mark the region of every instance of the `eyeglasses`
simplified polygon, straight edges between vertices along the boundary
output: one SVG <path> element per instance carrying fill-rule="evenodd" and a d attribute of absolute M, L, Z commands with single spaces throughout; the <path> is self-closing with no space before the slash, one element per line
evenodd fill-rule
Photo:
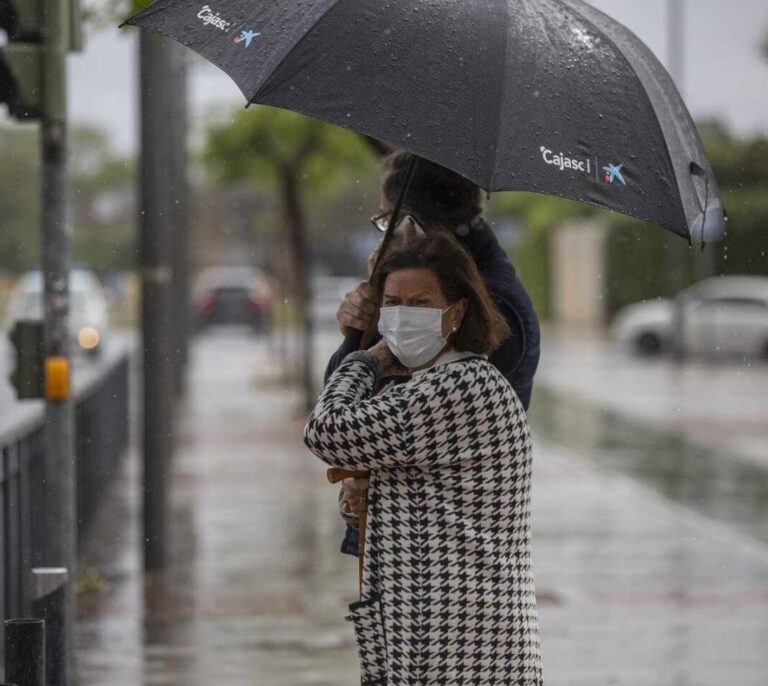
<path fill-rule="evenodd" d="M 423 234 L 424 231 L 421 225 L 413 215 L 407 214 L 402 217 L 394 230 L 394 235 L 401 235 L 404 229 L 405 222 L 409 220 L 411 221 L 417 234 Z M 371 216 L 370 220 L 375 229 L 383 233 L 387 231 L 391 215 L 388 213 Z"/>

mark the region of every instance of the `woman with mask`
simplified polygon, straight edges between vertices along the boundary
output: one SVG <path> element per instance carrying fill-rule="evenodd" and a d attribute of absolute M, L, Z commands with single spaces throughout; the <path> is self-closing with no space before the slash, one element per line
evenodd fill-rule
<path fill-rule="evenodd" d="M 540 355 L 540 336 L 538 320 L 528 293 L 491 229 L 482 217 L 482 193 L 477 186 L 449 169 L 420 158 L 407 194 L 402 214 L 408 218 L 403 225 L 403 231 L 393 243 L 401 245 L 420 233 L 444 232 L 456 237 L 475 262 L 484 283 L 509 327 L 509 334 L 490 355 L 489 360 L 509 380 L 526 411 L 530 402 L 534 378 Z M 374 344 L 380 340 L 376 328 L 379 311 L 375 293 L 369 283 L 361 283 L 355 290 L 347 294 L 337 314 L 343 335 L 351 329 L 364 330 L 363 348 Z M 397 151 L 384 158 L 379 212 L 371 219 L 379 231 L 383 231 L 405 180 L 413 155 L 404 151 Z M 347 479 L 340 500 L 342 515 L 348 526 L 341 548 L 342 552 L 356 555 L 358 550 L 357 511 L 359 494 L 368 486 L 364 479 Z M 341 362 L 352 350 L 343 344 L 330 359 L 325 374 L 326 382 Z"/>
<path fill-rule="evenodd" d="M 525 411 L 514 389 L 487 357 L 510 333 L 470 256 L 448 235 L 419 237 L 386 257 L 373 286 L 381 309 L 378 326 L 383 339 L 368 350 L 348 354 L 330 379 L 305 427 L 305 442 L 314 453 L 330 466 L 370 472 L 368 532 L 361 601 L 349 607 L 356 634 L 364 684 L 513 684 L 539 686 L 542 682 L 537 610 L 530 560 L 530 505 L 531 445 Z M 411 379 L 376 393 L 381 377 L 409 374 Z"/>

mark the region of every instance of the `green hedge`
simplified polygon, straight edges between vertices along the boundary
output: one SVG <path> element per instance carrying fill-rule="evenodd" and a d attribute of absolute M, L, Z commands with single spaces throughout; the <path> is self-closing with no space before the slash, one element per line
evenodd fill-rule
<path fill-rule="evenodd" d="M 727 233 L 724 241 L 717 248 L 717 263 L 718 273 L 727 274 L 747 274 L 768 276 L 768 188 L 750 190 L 746 189 L 724 192 L 723 197 L 729 219 Z"/>
<path fill-rule="evenodd" d="M 606 255 L 607 310 L 610 316 L 623 306 L 642 300 L 673 295 L 680 288 L 696 282 L 696 262 L 701 259 L 699 247 L 688 248 L 680 239 L 653 226 L 627 218 L 622 217 L 611 220 Z M 723 241 L 709 244 L 705 249 L 714 253 L 715 274 L 768 275 L 768 192 L 754 189 L 741 189 L 722 193 L 729 219 L 727 231 Z M 677 260 L 681 270 L 677 288 L 671 287 L 667 277 L 667 257 L 670 250 L 678 251 Z"/>
<path fill-rule="evenodd" d="M 520 277 L 527 288 L 540 319 L 548 319 L 550 315 L 550 231 L 540 231 L 538 232 L 526 232 L 522 239 L 514 245 L 506 249 Z"/>

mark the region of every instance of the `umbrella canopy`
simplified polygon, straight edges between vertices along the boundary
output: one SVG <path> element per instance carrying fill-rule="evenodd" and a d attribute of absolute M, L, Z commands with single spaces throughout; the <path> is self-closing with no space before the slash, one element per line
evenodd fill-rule
<path fill-rule="evenodd" d="M 151 28 L 184 44 L 225 71 L 238 85 L 248 101 L 285 108 L 361 132 L 454 170 L 488 191 L 523 190 L 551 194 L 601 206 L 657 224 L 683 237 L 714 238 L 723 233 L 724 217 L 719 192 L 693 121 L 670 76 L 648 48 L 628 29 L 581 0 L 227 0 L 159 0 L 125 23 Z"/>

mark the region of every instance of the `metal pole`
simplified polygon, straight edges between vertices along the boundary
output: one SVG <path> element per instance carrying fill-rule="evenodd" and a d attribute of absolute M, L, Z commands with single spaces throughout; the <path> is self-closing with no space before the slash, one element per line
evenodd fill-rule
<path fill-rule="evenodd" d="M 58 357 L 66 364 L 69 356 L 69 296 L 70 230 L 67 221 L 67 136 L 66 57 L 68 30 L 68 13 L 66 0 L 43 0 L 43 32 L 41 146 L 41 216 L 42 238 L 41 261 L 44 278 L 45 308 L 45 345 L 47 358 Z M 43 489 L 43 564 L 76 570 L 76 476 L 72 408 L 70 398 L 59 396 L 60 400 L 46 400 L 45 443 Z M 74 613 L 74 598 L 70 593 L 64 615 L 64 634 L 66 641 L 73 635 Z M 69 644 L 64 648 L 69 657 L 62 683 L 75 673 L 74 652 Z"/>
<path fill-rule="evenodd" d="M 173 237 L 173 270 L 175 351 L 175 388 L 177 397 L 182 397 L 185 391 L 190 329 L 189 294 L 189 247 L 187 164 L 188 160 L 187 147 L 188 124 L 187 119 L 187 49 L 179 43 L 169 42 L 167 46 L 171 63 L 173 95 L 170 99 L 171 115 L 168 119 L 169 127 L 170 166 L 171 170 L 169 184 Z"/>
<path fill-rule="evenodd" d="M 33 585 L 32 613 L 34 617 L 45 621 L 45 662 L 46 686 L 64 686 L 66 682 L 66 646 L 67 642 L 65 616 L 70 588 L 68 581 L 68 571 L 64 568 L 32 568 Z"/>
<path fill-rule="evenodd" d="M 685 87 L 685 0 L 667 0 L 667 11 L 668 69 L 680 92 L 684 97 Z M 688 270 L 691 250 L 682 240 L 668 236 L 665 265 L 666 294 L 674 298 L 685 286 L 689 278 Z M 678 298 L 675 305 L 673 317 L 672 350 L 675 359 L 679 362 L 685 361 L 684 333 L 685 332 L 684 311 L 682 301 Z"/>
<path fill-rule="evenodd" d="M 167 105 L 171 82 L 165 39 L 156 34 L 142 31 L 140 35 L 141 153 L 140 176 L 140 250 L 142 289 L 142 329 L 144 402 L 143 423 L 143 469 L 144 571 L 162 570 L 166 561 L 167 493 L 167 478 L 174 442 L 174 391 L 172 314 L 173 302 L 172 262 L 171 258 L 172 236 L 167 199 L 168 150 L 164 122 L 168 116 Z"/>
<path fill-rule="evenodd" d="M 10 619 L 5 621 L 5 678 L 18 686 L 45 686 L 45 621 L 37 619 L 25 619 Z"/>
<path fill-rule="evenodd" d="M 668 30 L 667 34 L 669 70 L 680 92 L 684 97 L 685 91 L 685 50 L 686 46 L 685 35 L 685 0 L 668 0 Z"/>

